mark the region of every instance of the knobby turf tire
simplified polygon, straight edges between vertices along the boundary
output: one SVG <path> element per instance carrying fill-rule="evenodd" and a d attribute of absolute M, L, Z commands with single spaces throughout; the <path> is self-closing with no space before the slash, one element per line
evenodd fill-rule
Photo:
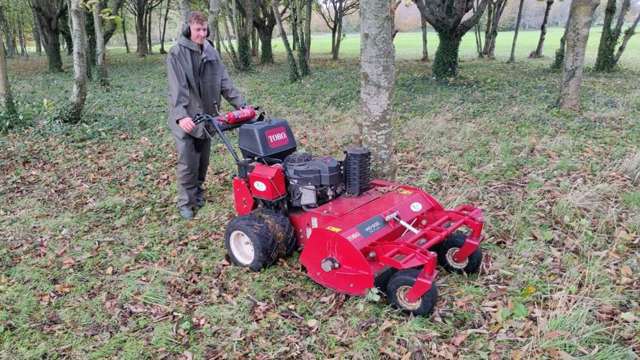
<path fill-rule="evenodd" d="M 432 250 L 435 250 L 438 256 L 438 263 L 446 270 L 450 272 L 473 274 L 479 272 L 482 260 L 482 252 L 479 246 L 468 258 L 468 263 L 462 268 L 451 263 L 446 254 L 453 248 L 461 249 L 466 239 L 466 234 L 459 232 L 455 232 L 448 237 L 445 241 Z"/>
<path fill-rule="evenodd" d="M 253 271 L 258 271 L 272 264 L 277 260 L 278 248 L 268 224 L 263 218 L 258 216 L 254 213 L 242 216 L 238 216 L 231 220 L 227 227 L 225 234 L 225 246 L 230 259 L 235 265 L 247 267 Z M 235 231 L 239 231 L 245 234 L 250 241 L 253 247 L 254 256 L 251 262 L 247 264 L 239 260 L 233 252 L 231 242 L 231 236 Z"/>
<path fill-rule="evenodd" d="M 435 283 L 431 286 L 430 290 L 423 294 L 419 301 L 419 305 L 417 302 L 410 304 L 402 298 L 402 294 L 414 285 L 417 278 L 421 270 L 417 269 L 409 269 L 395 272 L 388 281 L 386 292 L 388 299 L 393 306 L 411 314 L 423 316 L 429 315 L 433 310 L 437 301 L 438 293 Z"/>
<path fill-rule="evenodd" d="M 262 219 L 266 222 L 273 236 L 274 240 L 277 245 L 277 257 L 289 257 L 297 248 L 297 239 L 296 239 L 293 227 L 288 217 L 284 214 L 280 212 L 266 208 L 259 208 L 253 212 L 256 216 Z"/>

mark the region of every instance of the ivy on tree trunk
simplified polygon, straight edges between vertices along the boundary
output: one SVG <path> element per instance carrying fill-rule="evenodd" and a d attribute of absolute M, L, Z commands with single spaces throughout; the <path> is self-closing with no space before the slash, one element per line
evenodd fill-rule
<path fill-rule="evenodd" d="M 482 0 L 476 7 L 473 1 L 469 0 L 413 0 L 416 4 L 422 17 L 437 31 L 440 41 L 435 55 L 433 67 L 433 76 L 438 79 L 446 79 L 455 76 L 458 72 L 458 57 L 460 42 L 464 34 L 477 24 L 479 20 L 486 8 L 489 0 Z"/>

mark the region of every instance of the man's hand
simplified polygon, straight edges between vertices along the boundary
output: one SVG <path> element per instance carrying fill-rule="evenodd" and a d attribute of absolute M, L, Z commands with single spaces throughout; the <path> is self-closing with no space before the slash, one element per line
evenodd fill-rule
<path fill-rule="evenodd" d="M 187 133 L 191 133 L 195 128 L 196 126 L 191 117 L 187 117 L 180 119 L 178 122 L 178 124 L 182 130 L 183 130 Z"/>

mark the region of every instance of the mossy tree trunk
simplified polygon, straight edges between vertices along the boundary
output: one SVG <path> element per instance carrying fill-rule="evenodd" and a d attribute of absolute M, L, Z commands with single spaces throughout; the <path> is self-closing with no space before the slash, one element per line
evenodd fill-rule
<path fill-rule="evenodd" d="M 433 73 L 435 77 L 441 79 L 455 77 L 458 73 L 458 66 L 459 50 L 461 38 L 458 34 L 451 34 L 442 32 L 438 33 L 439 41 L 433 64 Z"/>
<path fill-rule="evenodd" d="M 251 67 L 252 60 L 251 37 L 253 30 L 253 19 L 254 5 L 252 0 L 236 0 L 236 7 L 234 19 L 238 45 L 238 49 L 239 71 L 248 71 Z"/>
<path fill-rule="evenodd" d="M 616 13 L 616 0 L 608 0 L 605 10 L 605 16 L 594 70 L 600 72 L 608 72 L 613 71 L 616 65 L 615 51 L 621 34 L 625 16 L 629 9 L 630 5 L 630 0 L 623 0 L 620 9 L 615 27 L 613 27 L 613 23 Z"/>
<path fill-rule="evenodd" d="M 555 52 L 554 57 L 554 61 L 551 66 L 551 69 L 556 71 L 562 69 L 562 64 L 563 66 L 564 61 L 566 46 L 566 41 L 568 25 L 568 20 L 565 26 L 565 30 L 562 37 L 560 39 L 560 43 L 559 47 Z"/>
<path fill-rule="evenodd" d="M 289 81 L 294 82 L 301 78 L 292 49 L 287 36 L 279 9 L 280 5 L 278 0 L 272 0 L 272 4 L 271 4 L 276 20 L 284 46 L 286 51 L 288 64 L 289 64 Z"/>
<path fill-rule="evenodd" d="M 103 31 L 101 14 L 102 8 L 102 4 L 97 1 L 92 10 L 93 20 L 95 32 L 96 46 L 96 62 L 98 79 L 101 85 L 105 87 L 109 86 L 109 82 L 106 61 L 106 48 L 104 35 Z"/>
<path fill-rule="evenodd" d="M 498 34 L 499 23 L 507 3 L 507 0 L 493 0 L 488 2 L 487 9 L 487 21 L 485 33 L 485 41 L 483 51 L 483 56 L 491 59 L 495 59 L 495 45 Z"/>
<path fill-rule="evenodd" d="M 13 99 L 10 85 L 8 77 L 8 73 L 6 56 L 4 43 L 2 38 L 0 36 L 0 100 L 6 112 L 10 115 L 14 115 L 16 112 L 15 104 Z M 5 129 L 11 127 L 12 124 L 0 124 L 0 129 L 4 128 Z"/>
<path fill-rule="evenodd" d="M 482 0 L 476 7 L 473 1 L 469 0 L 450 0 L 445 6 L 439 2 L 427 0 L 414 0 L 419 10 L 422 17 L 437 31 L 440 41 L 435 57 L 433 67 L 433 76 L 438 79 L 445 79 L 457 75 L 458 71 L 458 60 L 460 41 L 466 32 L 476 25 L 487 7 L 489 0 Z"/>
<path fill-rule="evenodd" d="M 254 13 L 254 25 L 258 33 L 261 48 L 260 55 L 260 62 L 263 64 L 274 63 L 272 44 L 273 31 L 277 23 L 273 9 L 268 1 L 260 1 Z"/>
<path fill-rule="evenodd" d="M 64 0 L 31 0 L 31 5 L 35 14 L 41 32 L 44 47 L 48 62 L 48 68 L 50 72 L 62 72 L 62 61 L 60 45 L 60 31 L 61 25 L 60 23 L 62 16 L 66 10 L 66 5 Z"/>

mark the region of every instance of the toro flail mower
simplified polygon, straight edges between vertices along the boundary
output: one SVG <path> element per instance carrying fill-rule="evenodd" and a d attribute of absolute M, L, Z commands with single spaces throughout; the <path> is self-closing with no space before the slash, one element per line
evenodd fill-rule
<path fill-rule="evenodd" d="M 375 287 L 382 289 L 395 307 L 417 315 L 430 314 L 437 300 L 436 276 L 438 264 L 448 271 L 474 273 L 479 271 L 482 259 L 479 244 L 482 238 L 483 220 L 482 210 L 469 205 L 446 209 L 430 195 L 419 188 L 370 178 L 370 152 L 364 148 L 347 148 L 343 161 L 296 151 L 296 141 L 287 121 L 267 118 L 250 107 L 216 117 L 205 115 L 196 116 L 196 123 L 203 123 L 209 136 L 219 135 L 237 164 L 238 172 L 233 181 L 234 202 L 237 216 L 229 222 L 225 235 L 225 245 L 230 259 L 234 264 L 258 271 L 301 248 L 300 260 L 311 280 L 339 292 L 352 295 L 363 295 Z M 239 127 L 239 156 L 223 132 Z"/>

